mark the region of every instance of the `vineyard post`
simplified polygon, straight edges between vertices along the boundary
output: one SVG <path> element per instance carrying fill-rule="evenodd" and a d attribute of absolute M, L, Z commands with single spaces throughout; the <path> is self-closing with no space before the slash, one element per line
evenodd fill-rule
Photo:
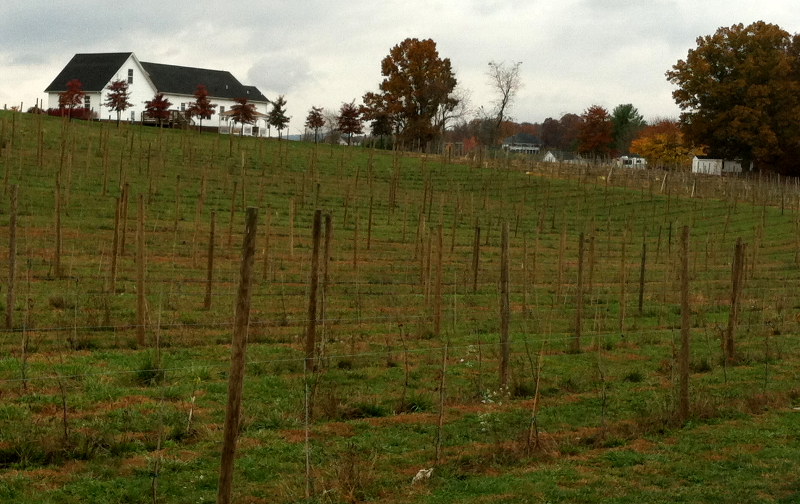
<path fill-rule="evenodd" d="M 289 248 L 290 258 L 294 259 L 294 231 L 295 209 L 295 201 L 293 197 L 289 197 Z"/>
<path fill-rule="evenodd" d="M 480 244 L 480 224 L 478 219 L 476 217 L 475 224 L 474 238 L 473 251 L 472 263 L 473 281 L 473 293 L 477 293 L 478 281 L 479 264 Z"/>
<path fill-rule="evenodd" d="M 114 230 L 112 242 L 111 261 L 111 267 L 108 291 L 113 295 L 116 291 L 116 278 L 118 258 L 119 242 L 120 233 L 119 232 L 121 207 L 122 203 L 120 197 L 116 197 L 116 201 L 114 221 Z"/>
<path fill-rule="evenodd" d="M 233 472 L 241 409 L 243 381 L 244 377 L 247 335 L 252 294 L 251 290 L 255 249 L 258 208 L 251 207 L 246 210 L 245 236 L 243 241 L 241 266 L 231 350 L 231 356 L 225 418 L 223 432 L 223 442 L 218 483 L 217 504 L 230 504 L 231 498 Z"/>
<path fill-rule="evenodd" d="M 510 263 L 509 252 L 509 229 L 508 222 L 504 221 L 502 225 L 500 277 L 500 316 L 501 322 L 500 326 L 501 352 L 500 372 L 499 381 L 500 388 L 506 388 L 508 384 L 510 356 L 510 344 L 509 333 L 510 311 L 509 274 Z"/>
<path fill-rule="evenodd" d="M 55 242 L 54 265 L 54 275 L 57 279 L 61 277 L 61 261 L 62 241 L 61 208 L 61 187 L 60 172 L 56 174 L 55 191 Z"/>
<path fill-rule="evenodd" d="M 575 306 L 575 332 L 571 347 L 571 351 L 575 354 L 581 351 L 582 322 L 584 300 L 583 275 L 584 251 L 584 234 L 582 231 L 579 236 L 578 245 L 577 288 Z"/>
<path fill-rule="evenodd" d="M 316 209 L 314 213 L 312 233 L 312 252 L 310 268 L 309 302 L 308 307 L 308 321 L 305 345 L 305 370 L 311 370 L 316 369 L 315 358 L 316 336 L 317 306 L 317 295 L 319 280 L 319 259 L 321 227 L 321 210 Z"/>
<path fill-rule="evenodd" d="M 641 317 L 643 314 L 643 307 L 645 283 L 646 265 L 647 241 L 647 233 L 645 228 L 643 234 L 642 249 L 640 270 L 639 285 L 638 310 L 638 315 Z"/>
<path fill-rule="evenodd" d="M 181 193 L 180 182 L 180 175 L 176 175 L 175 203 L 174 218 L 174 224 L 173 231 L 177 233 L 178 226 L 180 206 Z"/>
<path fill-rule="evenodd" d="M 680 362 L 679 361 L 680 374 L 680 393 L 679 414 L 681 421 L 686 421 L 689 416 L 689 378 L 690 338 L 690 315 L 689 292 L 689 226 L 683 226 L 681 237 L 681 335 Z"/>
<path fill-rule="evenodd" d="M 620 267 L 620 282 L 619 305 L 619 331 L 621 335 L 624 335 L 625 329 L 625 323 L 627 303 L 626 304 L 627 292 L 627 276 L 626 253 L 626 249 L 627 231 L 623 229 L 622 236 Z"/>
<path fill-rule="evenodd" d="M 266 281 L 268 277 L 269 249 L 270 243 L 271 223 L 272 213 L 270 207 L 266 207 L 266 220 L 265 233 L 263 255 L 263 260 L 262 281 Z"/>
<path fill-rule="evenodd" d="M 357 271 L 358 265 L 358 239 L 359 217 L 359 213 L 357 207 L 355 210 L 354 224 L 353 243 L 353 257 L 352 261 L 353 267 L 353 271 Z"/>
<path fill-rule="evenodd" d="M 435 292 L 435 303 L 434 334 L 438 341 L 441 336 L 442 299 L 443 267 L 443 227 L 440 223 L 437 228 L 438 239 L 437 248 L 437 272 Z"/>
<path fill-rule="evenodd" d="M 227 246 L 229 249 L 232 245 L 232 241 L 233 229 L 235 213 L 235 203 L 237 191 L 237 181 L 234 181 L 233 184 L 229 217 L 229 224 L 227 240 Z"/>
<path fill-rule="evenodd" d="M 137 223 L 137 251 L 136 255 L 137 273 L 137 326 L 136 330 L 137 340 L 137 345 L 141 347 L 145 345 L 145 311 L 146 307 L 145 294 L 145 238 L 144 233 L 145 229 L 144 218 L 144 199 L 143 194 L 139 194 L 138 202 Z"/>
<path fill-rule="evenodd" d="M 727 361 L 732 363 L 735 359 L 735 333 L 738 320 L 738 316 L 742 283 L 742 273 L 745 254 L 744 255 L 745 246 L 742 242 L 741 238 L 738 238 L 734 249 L 734 256 L 732 268 L 732 276 L 731 299 L 725 345 L 725 357 Z"/>
<path fill-rule="evenodd" d="M 211 307 L 211 302 L 212 296 L 211 296 L 213 280 L 214 250 L 215 227 L 216 219 L 216 212 L 212 210 L 210 218 L 210 227 L 208 248 L 207 261 L 207 271 L 206 286 L 204 304 L 204 308 L 208 311 Z"/>
<path fill-rule="evenodd" d="M 371 238 L 373 218 L 373 203 L 374 197 L 370 195 L 370 203 L 368 217 L 367 243 L 366 249 L 369 251 L 371 247 Z"/>
<path fill-rule="evenodd" d="M 9 253 L 8 265 L 8 284 L 7 291 L 5 320 L 7 329 L 13 328 L 13 323 L 15 298 L 16 260 L 17 243 L 16 239 L 18 188 L 17 184 L 11 185 L 10 200 L 9 236 L 8 255 Z"/>
<path fill-rule="evenodd" d="M 130 186 L 127 182 L 122 189 L 122 197 L 120 213 L 120 217 L 121 233 L 119 245 L 119 256 L 125 256 L 125 244 L 127 232 L 127 219 L 128 215 L 129 193 Z"/>

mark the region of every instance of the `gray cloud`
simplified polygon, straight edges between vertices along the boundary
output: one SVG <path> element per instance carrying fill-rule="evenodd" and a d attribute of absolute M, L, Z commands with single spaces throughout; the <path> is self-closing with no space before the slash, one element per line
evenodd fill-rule
<path fill-rule="evenodd" d="M 287 94 L 290 115 L 303 116 L 312 105 L 335 108 L 376 88 L 380 78 L 380 62 L 390 48 L 407 37 L 434 38 L 441 56 L 450 58 L 461 84 L 472 92 L 473 106 L 488 105 L 492 98 L 484 73 L 488 60 L 523 61 L 522 73 L 525 84 L 511 114 L 519 120 L 536 121 L 568 111 L 579 113 L 594 103 L 610 107 L 631 101 L 646 116 L 678 114 L 663 73 L 695 46 L 696 37 L 738 22 L 747 24 L 760 19 L 778 23 L 789 32 L 800 32 L 800 14 L 789 0 L 755 3 L 745 0 L 575 0 L 553 1 L 473 0 L 385 0 L 381 2 L 354 0 L 346 4 L 314 0 L 291 2 L 278 0 L 213 2 L 206 0 L 139 1 L 87 0 L 78 6 L 42 0 L 6 0 L 0 20 L 0 102 L 33 102 L 75 52 L 134 51 L 142 60 L 228 70 L 245 83 L 258 86 L 266 95 Z"/>

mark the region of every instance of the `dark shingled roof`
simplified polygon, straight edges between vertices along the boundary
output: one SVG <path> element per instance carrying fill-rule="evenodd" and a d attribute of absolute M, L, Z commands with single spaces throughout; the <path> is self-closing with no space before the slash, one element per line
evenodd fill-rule
<path fill-rule="evenodd" d="M 45 92 L 61 92 L 66 91 L 66 85 L 69 80 L 78 79 L 81 83 L 83 92 L 99 92 L 106 86 L 115 74 L 122 66 L 132 53 L 110 53 L 76 54 L 46 89 Z"/>
<path fill-rule="evenodd" d="M 518 133 L 510 137 L 508 137 L 503 140 L 503 144 L 507 145 L 512 144 L 527 144 L 540 145 L 541 141 L 535 136 L 530 134 L 522 133 Z"/>
<path fill-rule="evenodd" d="M 242 85 L 230 72 L 145 62 L 140 62 L 159 92 L 174 94 L 193 95 L 198 84 L 202 84 L 206 86 L 210 97 L 234 99 L 244 97 L 252 101 L 268 101 L 255 87 Z"/>
<path fill-rule="evenodd" d="M 233 99 L 243 97 L 251 101 L 266 102 L 270 101 L 255 87 L 242 85 L 229 71 L 213 70 L 145 62 L 139 62 L 155 86 L 158 92 L 193 96 L 198 84 L 205 84 L 211 97 Z M 83 92 L 100 92 L 106 86 L 132 53 L 108 53 L 76 54 L 44 92 L 61 92 L 66 90 L 66 83 L 72 79 L 77 79 L 81 82 Z"/>

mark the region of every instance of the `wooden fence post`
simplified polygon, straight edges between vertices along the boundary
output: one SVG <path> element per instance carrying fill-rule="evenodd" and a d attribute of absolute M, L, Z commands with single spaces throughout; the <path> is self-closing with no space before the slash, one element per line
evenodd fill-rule
<path fill-rule="evenodd" d="M 435 292 L 434 335 L 438 340 L 441 336 L 442 299 L 443 267 L 443 229 L 442 224 L 439 224 L 437 229 L 438 235 L 437 246 L 437 274 Z"/>
<path fill-rule="evenodd" d="M 583 280 L 584 246 L 584 234 L 582 231 L 579 236 L 578 249 L 578 261 L 577 288 L 575 306 L 575 333 L 571 347 L 571 352 L 578 353 L 581 349 L 582 321 L 584 298 Z"/>
<path fill-rule="evenodd" d="M 267 207 L 266 212 L 266 220 L 265 233 L 263 255 L 263 260 L 262 281 L 266 281 L 268 277 L 269 253 L 270 240 L 271 226 L 271 211 L 270 207 Z"/>
<path fill-rule="evenodd" d="M 18 188 L 17 184 L 11 185 L 10 200 L 9 236 L 8 255 L 9 253 L 8 265 L 8 279 L 5 320 L 7 329 L 13 328 L 15 297 L 16 261 L 16 256 L 17 246 L 16 239 Z"/>
<path fill-rule="evenodd" d="M 231 356 L 226 411 L 223 433 L 223 442 L 218 484 L 217 504 L 230 504 L 234 463 L 239 427 L 239 420 L 241 411 L 242 393 L 245 366 L 246 346 L 252 293 L 251 289 L 253 272 L 258 209 L 251 207 L 246 210 L 246 223 L 242 249 L 242 256 L 233 335 L 231 349 Z"/>
<path fill-rule="evenodd" d="M 730 362 L 735 361 L 735 333 L 738 320 L 739 307 L 743 276 L 742 274 L 745 256 L 745 246 L 742 242 L 741 238 L 738 238 L 734 249 L 734 258 L 732 268 L 732 276 L 731 299 L 725 345 L 725 358 Z"/>
<path fill-rule="evenodd" d="M 145 345 L 145 319 L 146 302 L 145 299 L 145 239 L 144 232 L 145 228 L 144 221 L 144 201 L 143 194 L 139 194 L 138 202 L 137 223 L 137 251 L 136 255 L 137 273 L 137 326 L 136 330 L 137 338 L 137 345 L 141 347 Z"/>
<path fill-rule="evenodd" d="M 638 312 L 640 318 L 643 314 L 643 307 L 646 271 L 647 240 L 647 233 L 645 228 L 643 235 L 641 261 L 639 283 Z"/>
<path fill-rule="evenodd" d="M 114 230 L 112 242 L 111 259 L 109 287 L 108 292 L 113 295 L 116 291 L 116 278 L 120 237 L 120 232 L 119 232 L 121 213 L 122 202 L 120 197 L 117 197 L 116 200 Z"/>
<path fill-rule="evenodd" d="M 213 277 L 214 257 L 214 248 L 215 230 L 216 212 L 212 210 L 210 218 L 210 227 L 207 262 L 207 272 L 206 287 L 204 303 L 204 308 L 208 310 L 211 306 Z"/>
<path fill-rule="evenodd" d="M 690 315 L 689 292 L 689 226 L 683 226 L 681 239 L 681 339 L 680 360 L 679 364 L 680 372 L 680 393 L 679 416 L 682 421 L 686 421 L 689 416 L 689 381 L 690 337 Z"/>
<path fill-rule="evenodd" d="M 57 279 L 61 277 L 61 261 L 62 241 L 61 208 L 61 188 L 60 173 L 56 174 L 55 193 L 55 241 L 54 264 L 54 275 Z"/>
<path fill-rule="evenodd" d="M 501 357 L 499 381 L 500 388 L 506 388 L 508 384 L 510 357 L 510 344 L 509 333 L 510 311 L 509 274 L 510 263 L 509 252 L 509 227 L 507 221 L 503 221 L 502 228 L 501 244 L 500 285 L 500 317 L 501 321 L 500 328 Z"/>
<path fill-rule="evenodd" d="M 472 263 L 473 281 L 473 293 L 477 293 L 478 281 L 479 264 L 480 244 L 480 234 L 481 230 L 478 219 L 476 219 L 475 224 L 473 251 Z"/>
<path fill-rule="evenodd" d="M 312 370 L 316 368 L 315 360 L 316 334 L 317 306 L 317 293 L 319 281 L 319 261 L 321 226 L 321 210 L 317 209 L 314 214 L 312 233 L 312 254 L 310 268 L 309 302 L 308 309 L 308 320 L 305 347 L 305 370 Z"/>

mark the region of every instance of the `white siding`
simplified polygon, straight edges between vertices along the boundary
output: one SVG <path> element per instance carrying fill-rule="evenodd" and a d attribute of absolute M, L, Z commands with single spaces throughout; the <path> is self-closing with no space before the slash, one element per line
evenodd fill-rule
<path fill-rule="evenodd" d="M 128 71 L 133 69 L 133 81 L 129 86 L 129 102 L 133 105 L 121 114 L 121 120 L 129 120 L 131 116 L 131 112 L 135 112 L 135 117 L 140 118 L 145 106 L 144 103 L 152 99 L 156 92 L 134 55 L 131 55 L 125 63 L 110 80 L 105 87 L 115 80 L 122 80 L 127 82 L 128 78 Z M 109 120 L 116 120 L 116 113 L 101 104 L 106 101 L 109 92 L 104 89 L 102 93 L 102 97 L 95 106 L 93 101 L 93 109 L 99 113 L 100 119 Z"/>

